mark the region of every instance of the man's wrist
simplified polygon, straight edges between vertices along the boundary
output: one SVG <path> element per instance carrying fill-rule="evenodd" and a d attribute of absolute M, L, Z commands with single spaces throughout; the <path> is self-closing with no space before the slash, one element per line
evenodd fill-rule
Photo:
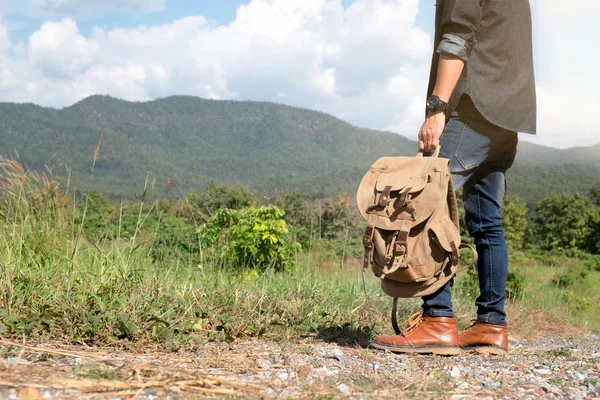
<path fill-rule="evenodd" d="M 434 90 L 432 93 L 432 95 L 436 96 L 442 101 L 446 103 L 448 103 L 450 99 L 452 92 L 453 91 L 449 91 L 437 90 L 437 88 L 434 88 Z"/>
<path fill-rule="evenodd" d="M 438 96 L 434 94 L 427 98 L 426 107 L 428 113 L 432 113 L 443 112 L 446 110 L 448 105 L 446 101 L 444 101 Z"/>

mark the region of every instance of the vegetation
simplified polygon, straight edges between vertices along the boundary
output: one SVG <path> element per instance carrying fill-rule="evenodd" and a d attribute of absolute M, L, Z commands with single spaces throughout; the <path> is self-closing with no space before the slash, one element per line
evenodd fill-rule
<path fill-rule="evenodd" d="M 179 96 L 143 103 L 133 103 L 102 96 L 93 96 L 60 111 L 28 104 L 14 104 L 0 103 L 0 154 L 8 156 L 18 152 L 23 165 L 41 172 L 49 154 L 55 154 L 72 168 L 70 182 L 87 191 L 89 187 L 89 156 L 102 137 L 102 150 L 95 163 L 93 187 L 113 200 L 140 196 L 140 186 L 149 171 L 153 171 L 156 186 L 155 197 L 181 198 L 192 189 L 201 193 L 212 181 L 230 185 L 247 185 L 257 193 L 278 197 L 281 189 L 309 191 L 313 197 L 329 197 L 341 192 L 355 193 L 359 181 L 369 166 L 380 156 L 414 155 L 417 148 L 416 143 L 397 134 L 360 129 L 323 113 L 268 103 L 206 100 L 192 97 Z M 568 150 L 551 149 L 522 142 L 519 150 L 518 161 L 508 175 L 509 190 L 533 209 L 537 201 L 552 194 L 584 193 L 600 175 L 600 152 L 597 146 Z M 207 213 L 205 208 L 196 206 L 191 195 L 192 212 Z M 67 184 L 65 175 L 61 185 Z M 195 199 L 203 202 L 209 199 Z"/>
<path fill-rule="evenodd" d="M 154 340 L 172 348 L 202 344 L 207 340 L 229 340 L 245 336 L 284 338 L 304 334 L 349 341 L 368 338 L 376 332 L 389 332 L 390 299 L 382 295 L 377 280 L 368 274 L 364 283 L 360 274 L 360 217 L 345 195 L 322 199 L 291 192 L 272 198 L 255 199 L 248 188 L 211 184 L 204 192 L 190 192 L 177 202 L 162 200 L 148 203 L 153 178 L 149 176 L 138 200 L 111 204 L 100 192 L 89 191 L 82 195 L 58 183 L 53 174 L 62 167 L 58 162 L 42 173 L 26 169 L 16 160 L 0 159 L 0 188 L 4 194 L 0 207 L 0 333 L 6 335 L 50 336 L 88 343 L 110 343 L 120 340 Z M 591 191 L 588 197 L 552 197 L 539 203 L 532 218 L 524 219 L 524 204 L 516 198 L 507 202 L 504 219 L 515 227 L 507 233 L 514 247 L 523 247 L 518 238 L 525 238 L 525 250 L 513 250 L 508 289 L 509 301 L 555 313 L 594 329 L 600 329 L 600 321 L 591 304 L 597 303 L 597 288 L 600 283 L 600 257 L 596 247 L 590 247 L 599 225 L 561 224 L 560 233 L 573 240 L 562 242 L 534 235 L 546 223 L 571 216 L 554 211 L 576 202 L 586 206 L 588 221 L 600 221 Z M 454 301 L 459 315 L 473 315 L 472 303 L 477 294 L 476 274 L 466 274 L 458 277 Z M 401 318 L 420 306 L 418 300 L 402 301 Z"/>

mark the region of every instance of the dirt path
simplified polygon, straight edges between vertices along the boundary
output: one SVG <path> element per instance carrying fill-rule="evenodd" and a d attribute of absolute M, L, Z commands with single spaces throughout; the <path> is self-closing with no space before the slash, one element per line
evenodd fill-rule
<path fill-rule="evenodd" d="M 357 399 L 440 398 L 461 399 L 480 398 L 525 399 L 600 399 L 600 334 L 587 334 L 558 339 L 547 338 L 531 342 L 524 340 L 511 340 L 511 353 L 506 356 L 486 357 L 466 354 L 455 357 L 396 355 L 354 346 L 342 346 L 311 338 L 288 343 L 278 343 L 262 340 L 240 340 L 230 344 L 209 343 L 196 352 L 169 352 L 152 349 L 128 351 L 111 348 L 92 348 L 45 345 L 29 348 L 20 346 L 0 345 L 0 398 L 15 399 L 39 399 L 62 398 L 101 399 L 212 398 L 348 398 Z"/>

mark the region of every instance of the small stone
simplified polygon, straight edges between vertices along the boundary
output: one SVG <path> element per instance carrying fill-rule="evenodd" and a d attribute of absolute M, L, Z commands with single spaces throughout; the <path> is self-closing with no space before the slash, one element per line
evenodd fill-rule
<path fill-rule="evenodd" d="M 21 399 L 39 399 L 42 397 L 40 392 L 35 388 L 31 387 L 27 387 L 20 390 L 18 396 Z"/>
<path fill-rule="evenodd" d="M 329 357 L 337 360 L 343 363 L 346 362 L 346 357 L 342 350 L 338 349 L 334 349 L 330 354 Z"/>
<path fill-rule="evenodd" d="M 487 381 L 482 383 L 485 388 L 492 390 L 496 390 L 499 389 L 501 385 L 500 382 L 492 381 Z"/>
<path fill-rule="evenodd" d="M 539 374 L 542 375 L 548 375 L 552 372 L 549 369 L 545 368 L 541 368 L 539 369 L 535 369 L 534 371 Z"/>
<path fill-rule="evenodd" d="M 376 362 L 371 362 L 373 363 L 369 363 L 374 372 L 376 372 L 377 373 L 380 368 L 380 364 Z"/>
<path fill-rule="evenodd" d="M 459 377 L 461 372 L 459 367 L 455 365 L 452 369 L 450 373 L 450 375 L 454 378 L 455 378 Z"/>
<path fill-rule="evenodd" d="M 307 377 L 310 373 L 311 371 L 311 367 L 308 365 L 303 365 L 298 368 L 297 375 L 298 377 L 303 378 Z"/>
<path fill-rule="evenodd" d="M 457 389 L 460 390 L 465 390 L 469 389 L 469 384 L 466 382 L 462 382 L 458 387 L 457 385 Z"/>
<path fill-rule="evenodd" d="M 265 396 L 270 397 L 278 397 L 279 395 L 275 390 L 271 389 L 270 389 L 265 392 Z"/>
<path fill-rule="evenodd" d="M 259 359 L 256 361 L 259 368 L 262 369 L 269 370 L 271 367 L 271 362 L 267 360 L 263 359 Z"/>
<path fill-rule="evenodd" d="M 30 364 L 30 362 L 21 358 L 15 357 L 11 358 L 10 357 L 7 361 L 8 365 L 23 365 Z"/>
<path fill-rule="evenodd" d="M 279 373 L 278 371 L 277 377 L 281 380 L 287 380 L 289 377 L 289 373 L 286 371 L 280 371 Z"/>
<path fill-rule="evenodd" d="M 336 392 L 345 395 L 350 395 L 351 392 L 349 387 L 346 384 L 342 383 L 343 384 L 339 384 L 336 388 Z"/>
<path fill-rule="evenodd" d="M 281 355 L 282 354 L 276 353 L 273 356 L 273 363 L 279 365 L 281 365 L 285 364 L 285 363 Z"/>

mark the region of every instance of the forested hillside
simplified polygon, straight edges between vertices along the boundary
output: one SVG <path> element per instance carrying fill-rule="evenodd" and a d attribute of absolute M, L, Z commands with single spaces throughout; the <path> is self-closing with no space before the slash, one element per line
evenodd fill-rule
<path fill-rule="evenodd" d="M 199 98 L 178 96 L 142 103 L 132 103 L 104 96 L 93 96 L 67 108 L 58 110 L 27 104 L 0 103 L 0 155 L 11 156 L 17 151 L 23 163 L 34 168 L 40 168 L 55 154 L 72 168 L 72 182 L 86 185 L 90 178 L 90 168 L 97 145 L 103 138 L 93 174 L 93 186 L 111 197 L 129 197 L 141 191 L 148 171 L 153 171 L 157 194 L 162 195 L 168 187 L 175 193 L 205 186 L 211 181 L 227 184 L 245 184 L 257 191 L 272 192 L 277 189 L 293 189 L 328 194 L 341 190 L 353 192 L 362 175 L 374 160 L 383 155 L 412 155 L 416 150 L 416 143 L 400 135 L 358 128 L 324 113 L 269 103 L 203 100 Z M 524 143 L 520 146 L 519 159 L 509 178 L 509 188 L 531 203 L 551 193 L 565 193 L 585 190 L 600 177 L 600 146 L 566 150 L 560 150 Z"/>

